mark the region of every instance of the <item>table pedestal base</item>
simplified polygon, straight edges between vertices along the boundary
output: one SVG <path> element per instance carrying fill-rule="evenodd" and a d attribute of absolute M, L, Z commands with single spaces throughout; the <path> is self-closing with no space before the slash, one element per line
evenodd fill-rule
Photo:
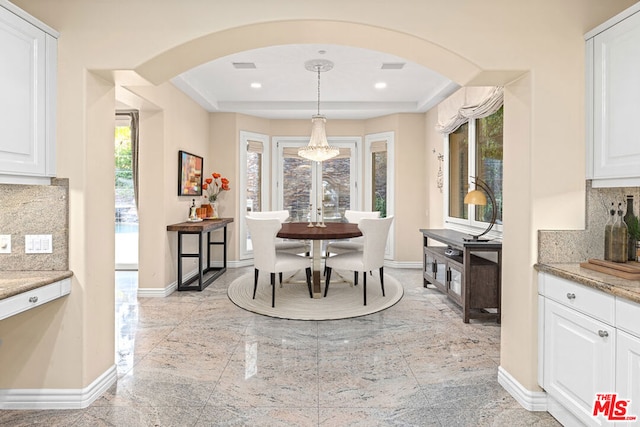
<path fill-rule="evenodd" d="M 321 283 L 321 267 L 322 261 L 321 246 L 322 240 L 313 240 L 312 251 L 312 270 L 313 274 L 312 279 L 312 284 L 313 298 L 322 298 Z"/>

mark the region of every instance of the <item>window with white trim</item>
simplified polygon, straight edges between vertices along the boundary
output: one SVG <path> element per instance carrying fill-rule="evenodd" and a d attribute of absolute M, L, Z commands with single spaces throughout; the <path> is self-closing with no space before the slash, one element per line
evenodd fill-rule
<path fill-rule="evenodd" d="M 446 167 L 445 176 L 445 221 L 449 228 L 455 228 L 467 232 L 473 232 L 477 229 L 485 229 L 491 219 L 492 209 L 496 209 L 496 225 L 493 229 L 501 233 L 503 197 L 502 186 L 503 168 L 503 107 L 500 107 L 496 112 L 486 117 L 474 119 L 470 119 L 452 132 L 445 136 L 445 163 Z M 496 203 L 495 207 L 490 204 L 483 206 L 465 205 L 463 201 L 465 196 L 469 191 L 475 176 L 485 181 L 495 194 Z"/>
<path fill-rule="evenodd" d="M 382 217 L 386 217 L 394 215 L 394 179 L 395 174 L 393 168 L 394 162 L 394 148 L 395 132 L 381 132 L 383 133 L 369 134 L 365 136 L 365 169 L 364 173 L 365 179 L 364 204 L 364 210 L 371 211 L 379 211 Z M 394 258 L 394 249 L 392 243 L 395 235 L 393 223 L 389 233 L 388 243 L 385 254 L 385 258 L 390 259 Z"/>
<path fill-rule="evenodd" d="M 270 202 L 269 155 L 269 136 L 250 132 L 240 131 L 240 147 L 239 154 L 240 164 L 239 187 L 241 197 L 239 201 L 241 216 L 239 227 L 240 239 L 240 259 L 247 259 L 252 257 L 252 246 L 244 218 L 248 212 L 269 210 Z"/>

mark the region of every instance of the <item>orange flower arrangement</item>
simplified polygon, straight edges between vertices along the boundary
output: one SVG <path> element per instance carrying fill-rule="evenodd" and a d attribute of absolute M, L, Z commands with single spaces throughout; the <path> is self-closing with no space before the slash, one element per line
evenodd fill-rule
<path fill-rule="evenodd" d="M 221 176 L 221 174 L 214 172 L 212 174 L 212 178 L 206 178 L 205 182 L 202 186 L 203 190 L 207 191 L 207 198 L 210 202 L 214 202 L 217 200 L 218 196 L 221 191 L 230 191 L 229 180 Z"/>

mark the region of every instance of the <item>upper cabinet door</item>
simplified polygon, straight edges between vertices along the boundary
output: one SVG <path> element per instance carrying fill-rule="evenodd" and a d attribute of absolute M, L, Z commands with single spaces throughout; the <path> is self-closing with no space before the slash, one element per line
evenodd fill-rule
<path fill-rule="evenodd" d="M 640 135 L 638 124 L 640 117 L 640 13 L 634 13 L 607 29 L 594 36 L 592 45 L 593 53 L 593 67 L 592 72 L 593 86 L 593 129 L 592 168 L 594 180 L 602 179 L 605 187 L 607 182 L 612 186 L 633 185 L 640 183 Z"/>
<path fill-rule="evenodd" d="M 0 7 L 0 50 L 2 57 L 0 64 L 0 128 L 0 173 L 16 175 L 45 176 L 54 176 L 54 139 L 53 122 L 56 55 L 56 39 L 50 35 L 5 8 Z"/>

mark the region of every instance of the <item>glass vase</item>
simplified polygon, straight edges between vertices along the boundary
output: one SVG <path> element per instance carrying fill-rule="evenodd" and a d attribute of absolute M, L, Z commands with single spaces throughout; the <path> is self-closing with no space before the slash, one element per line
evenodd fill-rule
<path fill-rule="evenodd" d="M 212 201 L 214 202 L 210 202 L 211 210 L 210 214 L 211 212 L 210 218 L 219 218 L 219 214 L 218 203 L 217 201 Z"/>

